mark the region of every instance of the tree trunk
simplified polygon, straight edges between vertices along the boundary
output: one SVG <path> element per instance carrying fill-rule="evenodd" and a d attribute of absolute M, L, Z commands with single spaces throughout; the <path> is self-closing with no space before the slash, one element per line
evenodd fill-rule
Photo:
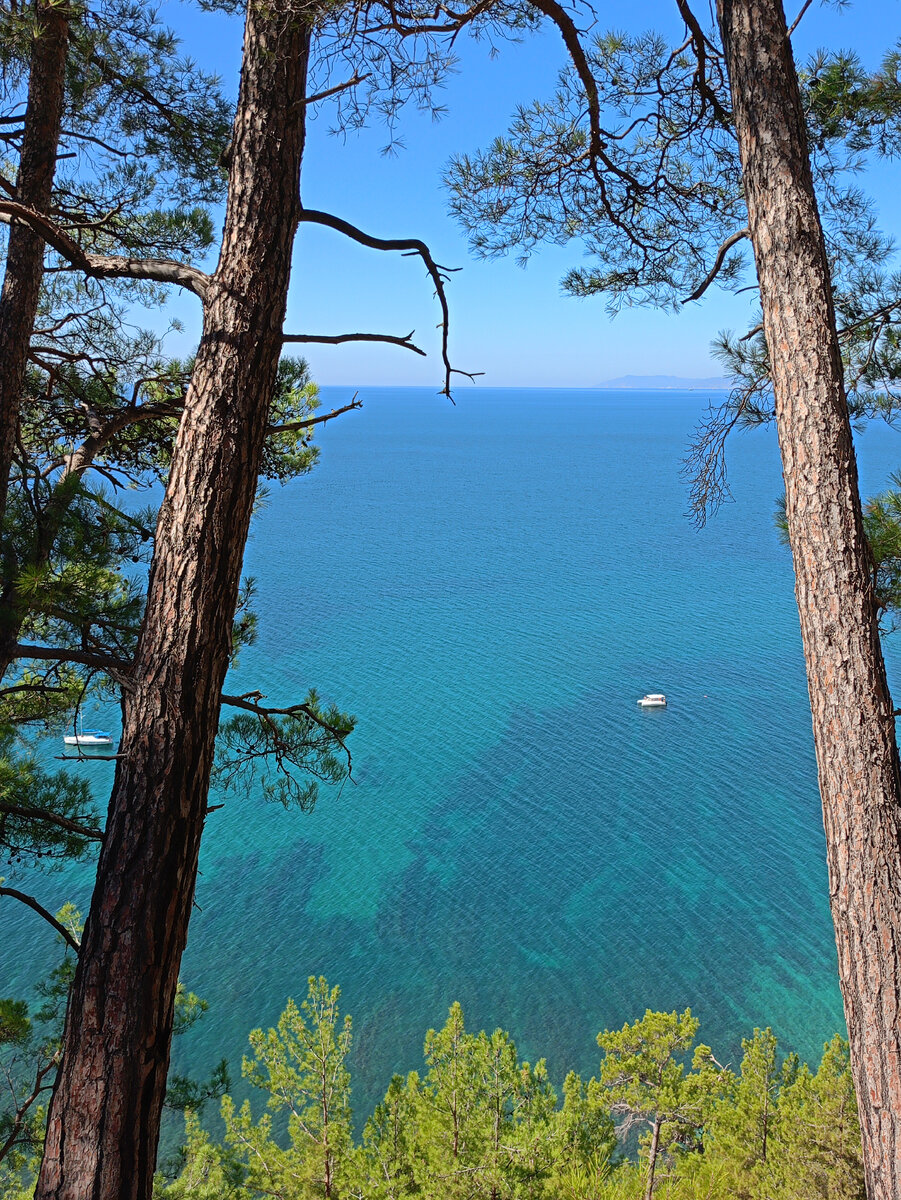
<path fill-rule="evenodd" d="M 124 730 L 98 872 L 66 1018 L 63 1063 L 51 1103 L 47 1142 L 36 1194 L 40 1200 L 146 1200 L 150 1197 L 169 1056 L 175 991 L 193 897 L 213 750 L 241 568 L 279 357 L 293 242 L 299 215 L 299 175 L 304 139 L 304 97 L 310 36 L 309 15 L 292 0 L 271 0 L 268 5 L 249 5 L 222 251 L 205 303 L 203 333 L 178 433 L 166 495 L 159 516 L 146 610 L 131 688 L 124 693 Z"/>
<path fill-rule="evenodd" d="M 901 782 L 891 700 L 885 678 L 835 322 L 828 264 L 811 176 L 803 109 L 780 0 L 718 0 L 718 12 L 726 54 L 773 381 L 786 491 L 786 508 L 807 672 L 827 844 L 831 906 L 835 926 L 840 975 L 863 1138 L 864 1161 L 869 1200 L 901 1200 L 901 811 Z"/>
<path fill-rule="evenodd" d="M 649 1150 L 648 1166 L 645 1190 L 644 1200 L 652 1200 L 654 1185 L 656 1162 L 659 1146 L 659 1139 L 662 1120 L 658 1115 L 654 1120 L 652 1128 L 652 1135 Z"/>
<path fill-rule="evenodd" d="M 46 213 L 50 207 L 62 121 L 70 13 L 66 3 L 38 0 L 35 13 L 36 26 L 30 68 L 28 95 L 16 187 L 16 201 Z M 44 270 L 45 242 L 25 225 L 12 224 L 9 230 L 7 261 L 0 301 L 0 527 L 4 518 L 29 346 L 36 316 Z M 6 626 L 0 604 L 0 652 L 16 639 Z M 12 655 L 2 652 L 4 672 Z"/>

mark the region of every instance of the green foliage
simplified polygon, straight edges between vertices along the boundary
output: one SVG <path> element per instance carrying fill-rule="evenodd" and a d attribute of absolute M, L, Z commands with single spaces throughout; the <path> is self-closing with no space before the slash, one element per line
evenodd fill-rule
<path fill-rule="evenodd" d="M 8 1045 L 23 1044 L 31 1035 L 31 1022 L 28 1016 L 28 1006 L 26 1002 L 0 998 L 0 1044 Z"/>
<path fill-rule="evenodd" d="M 585 1082 L 574 1072 L 570 1072 L 563 1083 L 563 1106 L 554 1116 L 551 1132 L 551 1150 L 548 1179 L 550 1195 L 577 1198 L 591 1193 L 610 1177 L 617 1147 L 616 1128 L 610 1111 L 608 1095 L 602 1084 L 595 1078 Z"/>
<path fill-rule="evenodd" d="M 199 1115 L 202 1111 L 207 1101 L 220 1098 L 231 1089 L 231 1080 L 227 1059 L 222 1058 L 206 1080 L 199 1081 L 189 1076 L 178 1073 L 171 1074 L 167 1082 L 165 1101 L 165 1107 L 172 1110 Z"/>
<path fill-rule="evenodd" d="M 837 1035 L 824 1048 L 823 1058 L 815 1075 L 805 1065 L 780 1092 L 775 1135 L 777 1146 L 773 1171 L 780 1200 L 804 1200 L 809 1196 L 832 1200 L 865 1200 L 866 1195 L 860 1153 L 860 1131 L 847 1042 Z"/>
<path fill-rule="evenodd" d="M 160 1173 L 155 1177 L 153 1194 L 154 1200 L 249 1200 L 251 1193 L 242 1187 L 243 1167 L 230 1154 L 227 1148 L 214 1144 L 210 1136 L 203 1128 L 197 1113 L 189 1109 L 185 1113 L 186 1127 L 186 1140 L 179 1157 L 179 1175 L 168 1183 Z"/>
<path fill-rule="evenodd" d="M 874 594 L 879 608 L 885 633 L 894 630 L 901 610 L 901 472 L 891 476 L 892 487 L 867 501 L 864 507 L 864 525 L 872 562 Z"/>
<path fill-rule="evenodd" d="M 307 362 L 302 359 L 287 357 L 280 360 L 275 391 L 270 411 L 270 433 L 265 446 L 261 474 L 263 478 L 277 480 L 283 483 L 292 478 L 310 471 L 318 458 L 318 448 L 310 444 L 312 427 L 303 424 L 312 418 L 319 405 L 318 387 L 311 379 Z"/>
<path fill-rule="evenodd" d="M 364 1128 L 362 1144 L 354 1160 L 352 1195 L 366 1196 L 368 1200 L 400 1200 L 417 1192 L 414 1168 L 414 1152 L 419 1135 L 417 1122 L 419 1085 L 418 1077 L 414 1072 L 406 1082 L 400 1074 L 393 1076 L 383 1102 L 378 1105 Z"/>
<path fill-rule="evenodd" d="M 74 960 L 66 943 L 62 960 L 35 990 L 38 1003 L 36 1007 L 18 999 L 0 998 L 0 1168 L 0 1195 L 5 1200 L 18 1200 L 30 1194 L 43 1146 L 47 1101 L 54 1082 L 59 1059 L 61 1033 L 67 997 L 74 971 Z M 69 904 L 55 916 L 77 938 L 81 932 L 81 915 Z"/>
<path fill-rule="evenodd" d="M 572 1071 L 565 1080 L 560 1106 L 541 1060 L 535 1067 L 519 1062 L 514 1043 L 505 1031 L 468 1033 L 460 1004 L 453 1004 L 444 1027 L 426 1033 L 424 1074 L 395 1075 L 355 1147 L 351 1133 L 347 1063 L 351 1022 L 338 1011 L 339 992 L 321 979 L 310 979 L 308 997 L 300 1009 L 290 1000 L 276 1028 L 250 1034 L 254 1057 L 244 1060 L 243 1075 L 267 1094 L 267 1112 L 255 1123 L 249 1101 L 238 1111 L 229 1097 L 224 1098 L 225 1142 L 218 1146 L 189 1112 L 180 1177 L 168 1185 L 159 1180 L 157 1200 L 220 1195 L 237 1200 L 305 1200 L 325 1196 L 346 1200 L 632 1200 L 644 1194 L 677 1200 L 864 1200 L 859 1132 L 846 1042 L 836 1036 L 828 1045 L 815 1075 L 792 1055 L 781 1061 L 775 1037 L 768 1028 L 745 1040 L 738 1075 L 718 1064 L 707 1046 L 693 1046 L 698 1022 L 690 1014 L 647 1012 L 641 1020 L 598 1036 L 604 1053 L 599 1078 L 584 1081 Z M 616 1150 L 636 1125 L 659 1129 L 655 1176 L 651 1171 L 649 1136 L 643 1137 L 638 1162 Z"/>
<path fill-rule="evenodd" d="M 230 1097 L 223 1097 L 222 1114 L 226 1128 L 226 1143 L 245 1167 L 245 1186 L 252 1191 L 301 1197 L 340 1195 L 352 1145 L 349 1100 L 349 1074 L 344 1062 L 351 1045 L 351 1021 L 339 1013 L 340 988 L 329 988 L 325 979 L 310 977 L 307 997 L 299 1007 L 290 999 L 275 1028 L 253 1030 L 249 1038 L 254 1057 L 242 1059 L 242 1075 L 268 1095 L 267 1112 L 255 1124 L 249 1100 L 238 1111 Z M 287 1116 L 288 1147 L 279 1146 L 273 1135 L 272 1113 Z"/>
<path fill-rule="evenodd" d="M 4 855 L 6 868 L 16 871 L 40 865 L 47 866 L 82 858 L 91 852 L 99 839 L 100 817 L 86 782 L 61 771 L 47 772 L 32 754 L 17 752 L 17 738 L 12 729 L 0 727 L 0 854 Z"/>

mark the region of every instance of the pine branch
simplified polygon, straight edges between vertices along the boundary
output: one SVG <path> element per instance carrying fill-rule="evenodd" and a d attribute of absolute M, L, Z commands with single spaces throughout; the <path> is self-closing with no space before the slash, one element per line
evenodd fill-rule
<path fill-rule="evenodd" d="M 95 668 L 104 672 L 122 687 L 129 689 L 132 685 L 130 676 L 132 665 L 124 660 L 105 653 L 81 650 L 73 647 L 64 647 L 60 648 L 30 645 L 18 643 L 14 649 L 12 657 L 43 661 L 68 662 Z"/>
<path fill-rule="evenodd" d="M 344 740 L 349 730 L 337 727 L 328 722 L 311 706 L 303 703 L 282 707 L 263 706 L 258 702 L 262 697 L 261 692 L 251 692 L 241 696 L 221 695 L 221 702 L 225 705 L 251 712 L 263 719 L 275 716 L 306 717 L 328 733 L 339 743 L 347 758 L 349 776 L 352 764 L 351 753 Z"/>
<path fill-rule="evenodd" d="M 38 819 L 72 833 L 87 840 L 102 841 L 104 836 L 101 830 L 86 826 L 71 819 L 44 809 L 33 808 L 11 805 L 0 799 L 0 814 L 20 817 L 26 819 Z"/>
<path fill-rule="evenodd" d="M 683 304 L 699 299 L 712 283 L 721 269 L 727 253 L 734 245 L 746 238 L 750 238 L 750 231 L 747 227 L 735 232 L 722 243 L 717 252 L 713 265 L 705 278 L 692 294 L 682 300 Z"/>
<path fill-rule="evenodd" d="M 206 298 L 210 280 L 208 275 L 191 265 L 164 259 L 134 259 L 118 255 L 98 255 L 85 252 L 67 233 L 46 216 L 27 206 L 10 200 L 0 199 L 0 220 L 8 224 L 25 224 L 37 233 L 70 264 L 93 278 L 127 278 L 177 284 L 193 292 L 202 299 Z"/>

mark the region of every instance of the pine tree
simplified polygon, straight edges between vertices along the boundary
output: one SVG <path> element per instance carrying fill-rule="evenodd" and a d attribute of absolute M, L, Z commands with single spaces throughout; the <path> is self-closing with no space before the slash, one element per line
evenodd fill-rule
<path fill-rule="evenodd" d="M 686 1075 L 685 1060 L 694 1043 L 698 1022 L 687 1008 L 682 1014 L 646 1011 L 644 1018 L 617 1031 L 604 1031 L 598 1035 L 598 1044 L 604 1052 L 598 1081 L 606 1089 L 612 1113 L 623 1118 L 619 1130 L 626 1135 L 635 1125 L 647 1127 L 641 1137 L 642 1155 L 646 1158 L 644 1200 L 652 1199 L 660 1156 L 698 1148 L 713 1100 L 723 1084 L 722 1070 L 714 1063 L 707 1047 L 699 1046 L 694 1059 L 695 1071 Z"/>
<path fill-rule="evenodd" d="M 772 1174 L 780 1200 L 802 1200 L 811 1195 L 828 1200 L 867 1200 L 860 1148 L 860 1131 L 847 1041 L 837 1034 L 825 1047 L 821 1062 L 815 1074 L 805 1065 L 798 1070 L 795 1078 L 782 1087 L 775 1117 Z"/>
<path fill-rule="evenodd" d="M 351 1019 L 339 1013 L 340 988 L 329 988 L 325 979 L 310 977 L 308 995 L 299 1007 L 290 999 L 275 1028 L 253 1030 L 249 1038 L 254 1057 L 242 1060 L 242 1075 L 268 1095 L 267 1114 L 254 1123 L 250 1101 L 245 1101 L 238 1111 L 230 1097 L 223 1097 L 222 1112 L 226 1127 L 226 1142 L 244 1164 L 246 1188 L 297 1200 L 319 1196 L 340 1198 L 345 1192 L 345 1178 L 351 1174 L 351 1146 L 350 1078 L 345 1063 L 351 1043 Z M 287 1115 L 288 1148 L 281 1147 L 273 1134 L 273 1114 Z"/>

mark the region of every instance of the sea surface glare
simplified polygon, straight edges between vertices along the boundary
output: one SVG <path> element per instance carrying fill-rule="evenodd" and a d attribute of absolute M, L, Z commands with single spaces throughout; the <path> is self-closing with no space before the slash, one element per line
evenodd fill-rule
<path fill-rule="evenodd" d="M 272 489 L 246 552 L 246 572 L 257 579 L 258 642 L 244 651 L 227 691 L 261 690 L 273 705 L 302 700 L 309 686 L 356 716 L 353 781 L 339 793 L 324 787 L 313 814 L 288 813 L 253 794 L 232 796 L 208 819 L 183 981 L 211 1004 L 209 1015 L 174 1047 L 175 1066 L 199 1074 L 227 1055 L 236 1079 L 250 1028 L 275 1023 L 288 995 L 302 1000 L 311 973 L 341 985 L 343 1005 L 354 1017 L 353 1106 L 362 1123 L 394 1073 L 420 1067 L 424 1030 L 442 1024 L 452 1000 L 462 1001 L 469 1028 L 507 1028 L 525 1058 L 547 1057 L 552 1079 L 597 1069 L 596 1033 L 655 1010 L 692 1008 L 718 1058 L 738 1064 L 741 1037 L 770 1024 L 784 1046 L 813 1061 L 842 1023 L 809 712 L 789 552 L 779 541 L 772 516 L 783 486 L 773 430 L 736 434 L 728 448 L 734 502 L 698 531 L 686 520 L 687 490 L 679 472 L 692 429 L 716 393 L 466 389 L 454 406 L 428 389 L 361 389 L 364 407 L 322 427 L 320 463 L 309 477 Z M 860 438 L 863 494 L 882 489 L 901 458 L 901 439 L 876 424 Z M 3 922 L 32 964 L 53 950 L 33 915 L 4 909 Z M 31 881 L 53 910 L 71 895 L 86 907 L 90 887 L 83 869 Z M 667 693 L 667 709 L 643 711 L 635 701 L 648 690 Z M 353 389 L 323 388 L 323 412 L 347 401 Z M 94 773 L 104 805 L 112 772 L 99 764 Z"/>

